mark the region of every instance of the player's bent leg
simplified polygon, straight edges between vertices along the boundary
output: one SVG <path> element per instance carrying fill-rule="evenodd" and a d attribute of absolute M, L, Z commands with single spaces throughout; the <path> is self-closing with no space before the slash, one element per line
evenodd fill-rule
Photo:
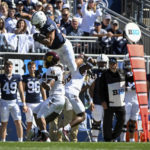
<path fill-rule="evenodd" d="M 124 125 L 122 131 L 122 133 L 120 135 L 120 141 L 122 142 L 126 142 L 126 135 L 127 129 L 127 125 Z"/>
<path fill-rule="evenodd" d="M 23 128 L 21 122 L 21 120 L 16 120 L 14 121 L 16 128 L 18 139 L 18 141 L 21 142 L 23 141 Z"/>
<path fill-rule="evenodd" d="M 59 123 L 58 116 L 55 120 L 50 122 L 49 125 L 49 132 L 51 141 L 57 141 L 62 142 L 62 138 L 58 135 L 58 121 Z"/>
<path fill-rule="evenodd" d="M 101 121 L 103 120 L 104 112 L 103 107 L 100 105 L 96 105 L 96 103 L 93 111 L 92 114 L 93 119 L 91 132 L 92 136 L 92 140 L 93 142 L 97 142 L 98 140 L 98 136 L 100 131 Z"/>
<path fill-rule="evenodd" d="M 98 142 L 98 137 L 100 129 L 101 121 L 96 121 L 93 119 L 91 132 L 92 136 L 92 141 L 94 142 Z"/>
<path fill-rule="evenodd" d="M 56 119 L 59 115 L 58 113 L 54 112 L 52 113 L 45 118 L 46 119 L 46 123 L 48 123 Z"/>
<path fill-rule="evenodd" d="M 76 63 L 75 62 L 75 56 L 72 46 L 71 42 L 67 39 L 65 43 L 62 48 L 58 49 L 57 52 L 60 56 L 60 57 L 64 57 L 63 58 L 62 60 L 61 58 L 59 59 L 64 61 L 62 63 L 67 65 L 70 71 L 72 72 L 76 71 L 77 67 Z"/>
<path fill-rule="evenodd" d="M 32 122 L 27 122 L 27 124 L 26 135 L 28 138 L 29 133 L 32 128 Z"/>
<path fill-rule="evenodd" d="M 130 138 L 130 142 L 134 142 L 135 141 L 134 136 L 134 134 L 136 126 L 136 121 L 134 120 L 129 120 L 129 128 Z"/>
<path fill-rule="evenodd" d="M 77 137 L 78 133 L 79 125 L 74 126 L 71 130 L 70 135 L 70 141 L 75 142 L 79 141 L 78 140 Z M 72 109 L 72 119 L 73 121 L 76 117 L 76 115 L 74 111 Z"/>
<path fill-rule="evenodd" d="M 2 131 L 1 136 L 1 141 L 4 142 L 6 141 L 7 127 L 8 122 L 1 122 L 2 126 L 1 127 L 1 133 Z"/>
<path fill-rule="evenodd" d="M 71 126 L 72 127 L 73 127 L 79 124 L 83 121 L 85 120 L 85 112 L 84 112 L 77 114 L 74 120 L 72 120 L 70 124 Z"/>

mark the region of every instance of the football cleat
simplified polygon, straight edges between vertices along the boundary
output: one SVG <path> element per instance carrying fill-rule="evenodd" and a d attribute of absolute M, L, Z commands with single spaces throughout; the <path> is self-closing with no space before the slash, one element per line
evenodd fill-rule
<path fill-rule="evenodd" d="M 69 130 L 64 130 L 64 128 L 60 128 L 58 131 L 62 134 L 63 138 L 67 141 L 70 141 L 69 136 Z"/>

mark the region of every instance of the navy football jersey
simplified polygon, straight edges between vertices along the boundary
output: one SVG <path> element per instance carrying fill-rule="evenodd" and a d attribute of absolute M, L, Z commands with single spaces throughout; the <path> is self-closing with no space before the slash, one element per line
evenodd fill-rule
<path fill-rule="evenodd" d="M 8 78 L 5 74 L 1 74 L 0 76 L 1 92 L 2 95 L 1 96 L 2 99 L 7 100 L 13 100 L 17 99 L 17 92 L 18 84 L 21 80 L 22 82 L 22 78 L 21 76 L 16 74 L 12 74 L 12 78 L 11 76 L 8 80 Z"/>
<path fill-rule="evenodd" d="M 94 89 L 93 93 L 94 91 L 93 98 L 93 103 L 99 105 L 101 105 L 101 102 L 99 96 L 100 92 L 99 87 L 102 81 L 101 80 L 102 73 L 106 71 L 106 69 L 102 69 L 104 70 L 97 68 L 99 69 L 93 69 L 92 71 L 94 75 L 96 75 L 95 85 Z"/>
<path fill-rule="evenodd" d="M 55 38 L 52 44 L 49 48 L 52 49 L 57 49 L 61 47 L 61 45 L 65 43 L 65 39 L 61 32 L 58 28 L 55 22 L 48 17 L 47 20 L 47 21 L 43 27 L 41 28 L 40 29 L 41 34 L 46 35 L 46 34 L 55 30 Z"/>
<path fill-rule="evenodd" d="M 33 77 L 28 74 L 29 75 L 24 75 L 23 78 L 23 82 L 24 82 L 26 86 L 25 85 L 26 97 L 26 102 L 29 103 L 39 103 L 40 101 L 40 84 L 39 80 L 35 77 Z"/>

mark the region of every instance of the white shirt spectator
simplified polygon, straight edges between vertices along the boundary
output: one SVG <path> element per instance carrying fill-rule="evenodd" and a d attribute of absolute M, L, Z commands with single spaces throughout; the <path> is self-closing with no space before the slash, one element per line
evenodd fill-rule
<path fill-rule="evenodd" d="M 10 18 L 10 17 L 6 19 L 5 22 L 5 27 L 8 33 L 13 33 L 13 32 L 16 27 L 17 21 L 18 20 L 14 18 Z"/>
<path fill-rule="evenodd" d="M 82 7 L 81 13 L 82 11 L 83 18 L 81 26 L 81 30 L 84 32 L 90 33 L 90 32 L 92 29 L 94 25 L 94 23 L 97 18 L 97 17 L 102 16 L 102 14 L 101 9 L 97 9 L 95 13 L 93 10 L 89 10 L 87 9 L 88 3 L 84 3 Z"/>

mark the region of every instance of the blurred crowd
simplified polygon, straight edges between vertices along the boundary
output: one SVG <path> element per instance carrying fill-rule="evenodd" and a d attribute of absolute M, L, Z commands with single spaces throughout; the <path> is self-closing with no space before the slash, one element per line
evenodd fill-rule
<path fill-rule="evenodd" d="M 42 11 L 49 17 L 54 20 L 58 27 L 65 36 L 93 36 L 98 37 L 98 41 L 99 45 L 94 53 L 101 54 L 99 53 L 114 54 L 127 54 L 126 46 L 127 42 L 123 35 L 123 31 L 120 29 L 118 20 L 113 20 L 111 14 L 104 14 L 102 9 L 99 4 L 101 0 L 77 0 L 76 3 L 77 3 L 76 14 L 73 13 L 69 1 L 61 0 L 21 0 L 23 1 L 15 0 L 0 0 L 0 33 L 28 34 L 33 34 L 39 32 L 35 28 L 31 23 L 29 19 L 32 14 L 36 11 Z M 82 52 L 82 47 L 88 46 L 78 43 L 72 46 L 75 48 L 80 48 Z M 80 38 L 74 38 L 74 40 L 78 40 Z M 25 20 L 20 16 L 24 16 Z M 94 43 L 92 46 L 93 47 Z"/>

